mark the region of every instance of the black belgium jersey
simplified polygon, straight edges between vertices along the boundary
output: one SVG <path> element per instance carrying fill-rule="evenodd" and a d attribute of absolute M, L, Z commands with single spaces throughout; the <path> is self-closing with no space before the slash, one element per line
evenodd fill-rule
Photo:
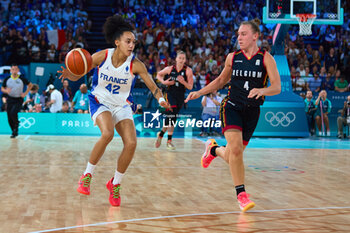
<path fill-rule="evenodd" d="M 252 98 L 248 98 L 249 91 L 255 88 L 262 88 L 267 86 L 267 73 L 266 68 L 264 64 L 264 58 L 266 51 L 259 49 L 258 52 L 249 59 L 242 50 L 235 51 L 232 61 L 232 75 L 228 95 L 231 102 L 240 106 L 248 105 L 253 106 L 257 106 L 262 105 L 264 101 L 264 97 L 260 97 L 259 99 Z"/>
<path fill-rule="evenodd" d="M 178 81 L 177 82 L 177 77 L 179 76 L 183 76 L 185 81 L 187 82 L 186 70 L 187 66 L 185 64 L 184 67 L 179 71 L 177 71 L 176 66 L 177 65 L 174 65 L 171 70 L 170 74 L 165 77 L 165 80 L 170 80 L 175 81 L 175 84 L 167 87 L 167 93 L 172 95 L 174 97 L 184 98 L 186 89 L 186 87 Z"/>

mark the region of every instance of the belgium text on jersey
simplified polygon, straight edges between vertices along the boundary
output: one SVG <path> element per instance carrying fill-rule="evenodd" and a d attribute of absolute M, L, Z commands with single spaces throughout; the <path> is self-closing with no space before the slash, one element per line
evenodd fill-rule
<path fill-rule="evenodd" d="M 247 77 L 258 78 L 262 78 L 262 73 L 264 72 L 259 71 L 255 71 L 239 70 L 233 70 L 232 75 L 237 76 L 244 77 L 242 76 Z"/>

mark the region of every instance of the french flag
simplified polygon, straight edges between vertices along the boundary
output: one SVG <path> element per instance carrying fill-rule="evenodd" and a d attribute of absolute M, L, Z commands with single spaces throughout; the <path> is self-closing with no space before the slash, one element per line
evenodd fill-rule
<path fill-rule="evenodd" d="M 62 46 L 66 41 L 65 31 L 60 29 L 56 30 L 50 30 L 46 31 L 48 40 L 48 44 L 54 44 L 57 50 L 60 50 Z"/>

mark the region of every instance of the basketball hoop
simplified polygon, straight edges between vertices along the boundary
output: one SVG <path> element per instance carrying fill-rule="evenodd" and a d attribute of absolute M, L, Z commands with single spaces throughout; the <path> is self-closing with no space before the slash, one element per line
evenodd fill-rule
<path fill-rule="evenodd" d="M 312 33 L 312 29 L 311 31 L 312 25 L 313 23 L 316 18 L 316 15 L 314 14 L 296 14 L 297 19 L 300 27 L 299 34 L 299 35 L 303 36 L 304 35 L 311 35 Z"/>

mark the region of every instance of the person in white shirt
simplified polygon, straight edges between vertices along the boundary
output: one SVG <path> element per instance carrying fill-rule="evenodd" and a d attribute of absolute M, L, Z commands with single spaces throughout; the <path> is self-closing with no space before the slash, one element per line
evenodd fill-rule
<path fill-rule="evenodd" d="M 203 123 L 204 122 L 210 120 L 210 121 L 215 120 L 219 120 L 219 109 L 222 99 L 218 94 L 216 90 L 211 93 L 204 96 L 203 97 L 201 102 L 203 107 L 202 116 Z M 202 131 L 200 135 L 201 136 L 207 136 L 212 134 L 215 136 L 220 135 L 220 133 L 218 133 L 221 129 L 221 127 L 220 127 L 216 129 L 211 127 L 213 125 L 211 124 L 210 123 L 209 127 L 202 127 Z"/>
<path fill-rule="evenodd" d="M 61 111 L 63 102 L 63 97 L 61 93 L 57 90 L 53 84 L 50 84 L 45 91 L 50 93 L 50 100 L 51 101 L 47 102 L 47 106 L 50 108 L 50 112 L 53 113 L 57 113 L 55 112 Z"/>

